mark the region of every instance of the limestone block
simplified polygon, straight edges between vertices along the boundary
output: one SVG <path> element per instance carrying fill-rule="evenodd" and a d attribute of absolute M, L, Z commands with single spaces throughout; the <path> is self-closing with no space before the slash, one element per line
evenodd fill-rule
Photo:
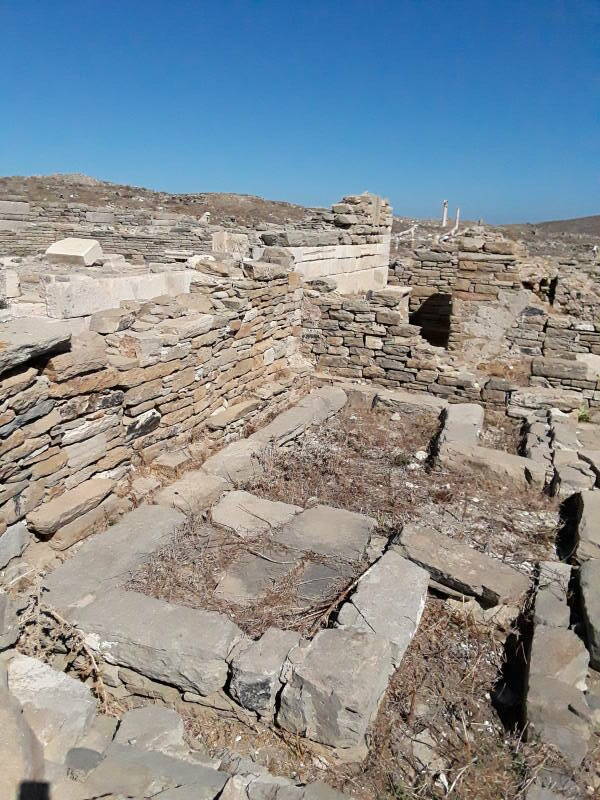
<path fill-rule="evenodd" d="M 212 250 L 217 253 L 226 253 L 236 255 L 242 258 L 248 257 L 250 254 L 249 238 L 247 234 L 235 233 L 223 230 L 224 231 L 217 231 L 212 234 Z"/>
<path fill-rule="evenodd" d="M 570 685 L 581 691 L 585 691 L 589 660 L 589 655 L 583 642 L 572 630 L 543 625 L 535 626 L 531 647 L 529 675 L 531 680 L 536 675 L 546 676 Z"/>
<path fill-rule="evenodd" d="M 211 510 L 210 514 L 213 524 L 233 531 L 242 538 L 249 537 L 281 526 L 291 521 L 295 515 L 301 512 L 302 508 L 281 502 L 271 501 L 256 496 L 244 491 L 237 490 L 226 493 Z"/>
<path fill-rule="evenodd" d="M 61 263 L 85 266 L 89 266 L 102 257 L 102 249 L 99 243 L 95 240 L 70 237 L 56 242 L 49 246 L 45 253 L 49 261 L 56 263 Z"/>
<path fill-rule="evenodd" d="M 114 212 L 106 211 L 86 211 L 86 221 L 95 224 L 113 224 L 115 220 Z"/>
<path fill-rule="evenodd" d="M 0 217 L 16 215 L 14 216 L 27 215 L 30 211 L 30 206 L 29 202 L 5 200 L 0 200 Z"/>
<path fill-rule="evenodd" d="M 45 758 L 50 761 L 63 762 L 67 752 L 85 732 L 91 723 L 96 713 L 96 702 L 88 687 L 76 680 L 38 660 L 18 653 L 10 661 L 8 667 L 8 679 L 10 691 L 22 705 L 25 718 L 42 744 Z"/>
<path fill-rule="evenodd" d="M 478 404 L 462 403 L 449 405 L 446 409 L 444 416 L 444 424 L 438 440 L 438 448 L 442 449 L 445 444 L 452 443 L 469 446 L 470 445 L 477 445 L 484 421 L 484 407 Z"/>
<path fill-rule="evenodd" d="M 0 298 L 7 299 L 18 297 L 20 293 L 20 281 L 18 273 L 14 270 L 8 269 L 0 269 Z"/>
<path fill-rule="evenodd" d="M 580 569 L 580 586 L 582 607 L 586 631 L 586 638 L 590 655 L 590 664 L 595 670 L 600 670 L 600 559 L 589 559 Z"/>

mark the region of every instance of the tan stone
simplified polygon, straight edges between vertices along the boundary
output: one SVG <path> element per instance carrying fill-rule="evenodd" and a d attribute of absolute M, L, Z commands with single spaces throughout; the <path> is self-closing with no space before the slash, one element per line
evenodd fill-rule
<path fill-rule="evenodd" d="M 94 533 L 102 531 L 122 515 L 132 509 L 132 503 L 125 498 L 121 498 L 111 494 L 102 501 L 98 506 L 83 514 L 66 525 L 62 525 L 49 542 L 51 547 L 58 550 L 63 550 L 69 547 Z"/>
<path fill-rule="evenodd" d="M 101 502 L 112 489 L 114 482 L 107 479 L 93 478 L 64 493 L 27 515 L 27 522 L 30 529 L 42 535 L 49 535 L 56 532 L 60 527 L 65 525 L 94 508 Z"/>
<path fill-rule="evenodd" d="M 67 455 L 63 452 L 58 452 L 45 460 L 37 462 L 32 468 L 32 478 L 38 478 L 48 476 L 56 472 L 66 465 L 67 461 Z"/>
<path fill-rule="evenodd" d="M 76 377 L 64 382 L 51 384 L 50 391 L 50 396 L 56 398 L 63 398 L 100 391 L 120 385 L 123 385 L 122 375 L 115 369 L 110 367 L 88 375 Z"/>
<path fill-rule="evenodd" d="M 183 367 L 180 359 L 168 362 L 161 362 L 148 367 L 139 367 L 123 372 L 119 376 L 118 385 L 127 388 L 135 387 L 146 382 L 161 378 L 174 372 L 178 372 Z"/>

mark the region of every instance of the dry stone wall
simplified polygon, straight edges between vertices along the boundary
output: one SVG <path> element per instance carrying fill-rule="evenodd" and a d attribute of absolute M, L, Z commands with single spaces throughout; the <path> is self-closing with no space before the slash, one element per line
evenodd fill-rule
<path fill-rule="evenodd" d="M 27 516 L 30 527 L 43 537 L 52 537 L 60 527 L 60 535 L 53 544 L 65 547 L 128 508 L 120 496 L 132 466 L 149 463 L 166 450 L 180 448 L 198 439 L 204 456 L 210 444 L 235 436 L 245 422 L 284 403 L 296 375 L 290 371 L 298 340 L 300 317 L 297 277 L 271 265 L 254 264 L 247 267 L 245 278 L 221 279 L 199 273 L 190 293 L 172 297 L 158 297 L 145 303 L 125 302 L 118 308 L 92 315 L 90 331 L 73 338 L 61 322 L 16 320 L 3 326 L 4 355 L 0 363 L 0 472 L 3 484 L 0 494 L 0 520 L 8 526 Z"/>

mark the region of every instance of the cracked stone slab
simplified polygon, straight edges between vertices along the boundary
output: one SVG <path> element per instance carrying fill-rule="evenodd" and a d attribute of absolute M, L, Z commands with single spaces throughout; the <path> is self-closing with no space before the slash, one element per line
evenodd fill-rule
<path fill-rule="evenodd" d="M 468 595 L 473 595 L 488 605 L 495 605 L 499 603 L 518 604 L 529 588 L 529 578 L 505 563 L 486 555 L 434 530 L 405 524 L 400 535 L 399 545 L 395 545 L 403 555 L 426 569 L 435 581 Z"/>
<path fill-rule="evenodd" d="M 347 602 L 342 605 L 338 617 L 338 624 L 366 631 L 385 638 L 391 645 L 395 667 L 399 664 L 418 626 L 425 605 L 430 573 L 390 549 L 372 566 L 362 576 L 354 593 Z"/>
<path fill-rule="evenodd" d="M 277 721 L 280 726 L 292 732 L 333 747 L 348 748 L 363 745 L 368 727 L 375 716 L 393 670 L 392 652 L 389 643 L 380 637 L 350 628 L 322 629 L 306 647 L 292 652 L 286 669 L 287 681 L 282 693 Z"/>
<path fill-rule="evenodd" d="M 282 412 L 270 423 L 252 435 L 249 440 L 266 444 L 273 443 L 279 446 L 296 438 L 312 425 L 317 425 L 323 423 L 331 416 L 341 410 L 348 400 L 344 391 L 337 387 L 329 386 L 314 390 L 299 401 L 294 407 Z"/>
<path fill-rule="evenodd" d="M 232 531 L 244 538 L 268 531 L 279 527 L 291 521 L 296 515 L 302 511 L 301 507 L 277 501 L 272 501 L 258 497 L 246 491 L 235 490 L 225 494 L 210 512 L 212 521 L 215 525 Z"/>

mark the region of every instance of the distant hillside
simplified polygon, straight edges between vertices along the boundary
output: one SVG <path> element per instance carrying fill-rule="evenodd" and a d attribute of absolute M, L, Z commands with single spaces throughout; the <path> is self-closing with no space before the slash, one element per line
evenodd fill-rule
<path fill-rule="evenodd" d="M 551 235 L 572 234 L 578 234 L 592 236 L 600 236 L 600 215 L 594 215 L 585 217 L 562 220 L 549 221 L 536 223 L 519 224 L 503 226 L 508 229 L 525 233 L 535 230 Z"/>
<path fill-rule="evenodd" d="M 213 222 L 218 223 L 233 220 L 239 224 L 252 226 L 263 223 L 284 224 L 287 220 L 296 222 L 305 220 L 314 210 L 282 201 L 273 201 L 250 195 L 230 193 L 194 193 L 176 194 L 98 180 L 82 174 L 55 174 L 44 176 L 12 176 L 0 177 L 0 197 L 20 197 L 33 203 L 52 202 L 71 202 L 100 207 L 113 205 L 124 208 L 159 210 L 201 215 L 208 210 L 211 214 Z"/>

